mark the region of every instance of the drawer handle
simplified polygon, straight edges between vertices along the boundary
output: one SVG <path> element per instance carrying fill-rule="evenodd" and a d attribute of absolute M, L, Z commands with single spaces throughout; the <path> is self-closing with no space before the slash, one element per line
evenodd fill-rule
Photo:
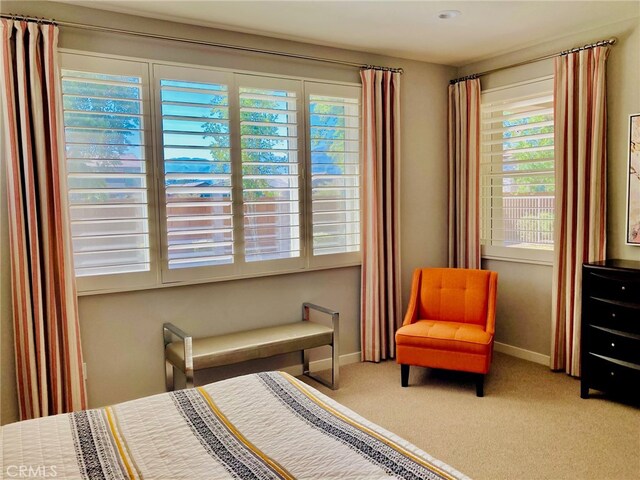
<path fill-rule="evenodd" d="M 616 318 L 616 314 L 614 313 L 611 314 L 612 318 Z"/>
<path fill-rule="evenodd" d="M 611 345 L 611 347 L 615 347 L 615 343 L 612 342 Z"/>
<path fill-rule="evenodd" d="M 627 287 L 623 286 L 621 287 L 622 291 L 625 291 L 627 289 L 625 288 Z"/>
<path fill-rule="evenodd" d="M 615 376 L 615 374 L 613 371 L 611 372 L 610 373 L 611 376 Z"/>

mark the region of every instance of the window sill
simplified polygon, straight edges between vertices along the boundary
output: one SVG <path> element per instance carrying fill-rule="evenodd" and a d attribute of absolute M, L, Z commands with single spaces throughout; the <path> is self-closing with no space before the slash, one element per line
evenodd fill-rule
<path fill-rule="evenodd" d="M 361 261 L 356 262 L 347 262 L 340 264 L 325 266 L 316 266 L 304 268 L 277 271 L 273 271 L 257 274 L 244 275 L 224 276 L 213 278 L 171 282 L 155 283 L 143 286 L 129 287 L 119 287 L 78 291 L 76 296 L 80 297 L 106 294 L 130 292 L 150 290 L 207 284 L 230 281 L 292 274 L 319 271 L 346 268 L 361 266 Z"/>
<path fill-rule="evenodd" d="M 512 247 L 482 246 L 481 259 L 483 260 L 502 261 L 507 262 L 531 264 L 537 265 L 552 266 L 554 261 L 554 252 L 550 250 L 529 249 Z"/>

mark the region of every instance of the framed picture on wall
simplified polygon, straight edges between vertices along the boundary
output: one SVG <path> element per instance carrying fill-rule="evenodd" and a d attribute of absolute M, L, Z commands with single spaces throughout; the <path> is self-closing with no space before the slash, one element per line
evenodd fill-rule
<path fill-rule="evenodd" d="M 627 197 L 627 244 L 632 245 L 640 246 L 640 113 L 630 115 L 629 134 L 629 160 Z"/>

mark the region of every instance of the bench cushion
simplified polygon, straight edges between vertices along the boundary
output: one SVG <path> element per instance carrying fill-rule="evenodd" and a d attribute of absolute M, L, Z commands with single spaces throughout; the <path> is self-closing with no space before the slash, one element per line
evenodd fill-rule
<path fill-rule="evenodd" d="M 333 337 L 333 328 L 307 321 L 299 321 L 293 323 L 223 335 L 193 339 L 193 366 L 194 370 L 232 364 L 254 359 L 262 358 L 331 344 Z M 166 346 L 165 357 L 180 370 L 184 371 L 184 353 L 182 341 L 176 341 Z"/>

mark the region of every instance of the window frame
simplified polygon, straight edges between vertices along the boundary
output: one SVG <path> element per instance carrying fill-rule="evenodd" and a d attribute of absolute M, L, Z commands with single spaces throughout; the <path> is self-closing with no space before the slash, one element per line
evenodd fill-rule
<path fill-rule="evenodd" d="M 154 143 L 158 151 L 154 159 L 158 172 L 155 182 L 157 186 L 158 194 L 157 205 L 158 203 L 159 228 L 158 235 L 160 243 L 160 254 L 156 260 L 160 265 L 161 276 L 160 283 L 177 283 L 188 282 L 192 280 L 205 280 L 217 276 L 231 277 L 238 273 L 236 263 L 222 266 L 211 266 L 191 267 L 180 269 L 169 269 L 168 258 L 164 257 L 168 252 L 168 238 L 165 176 L 164 141 L 161 90 L 160 83 L 162 79 L 169 79 L 182 81 L 220 83 L 227 85 L 229 106 L 229 125 L 234 121 L 232 117 L 234 110 L 232 106 L 235 101 L 232 94 L 233 80 L 233 75 L 227 72 L 205 71 L 196 68 L 178 67 L 157 63 L 150 63 L 152 72 L 154 107 L 155 108 L 154 119 L 155 130 Z M 237 228 L 235 208 L 235 203 L 232 207 L 234 239 L 237 234 Z M 231 151 L 233 151 L 234 141 L 234 135 L 231 131 Z M 232 176 L 234 176 L 233 161 L 233 153 L 231 154 Z M 166 75 L 160 74 L 167 71 Z M 234 187 L 232 179 L 232 191 Z"/>
<path fill-rule="evenodd" d="M 311 161 L 311 140 L 307 141 L 306 155 L 309 179 L 304 184 L 308 186 L 306 201 L 307 212 L 305 217 L 308 221 L 306 244 L 309 250 L 309 261 L 311 267 L 329 267 L 336 264 L 345 265 L 359 264 L 361 262 L 362 244 L 363 205 L 362 182 L 362 171 L 363 167 L 362 156 L 362 105 L 361 88 L 346 85 L 327 87 L 326 83 L 310 82 L 305 83 L 304 99 L 305 105 L 305 120 L 310 118 L 310 95 L 351 97 L 357 89 L 361 92 L 357 95 L 360 120 L 360 125 L 358 139 L 360 160 L 359 165 L 359 184 L 360 190 L 359 201 L 360 247 L 359 252 L 349 252 L 333 254 L 319 255 L 313 255 L 313 218 L 312 189 L 311 182 L 312 178 Z M 310 125 L 307 125 L 305 131 L 307 138 L 310 134 Z"/>
<path fill-rule="evenodd" d="M 60 68 L 83 70 L 79 65 L 87 65 L 86 70 L 98 73 L 111 73 L 103 68 L 106 62 L 131 62 L 146 70 L 143 80 L 143 109 L 146 105 L 145 137 L 151 139 L 145 146 L 147 164 L 149 224 L 150 272 L 103 275 L 76 278 L 79 296 L 151 289 L 260 277 L 318 270 L 358 266 L 362 264 L 362 251 L 349 253 L 314 256 L 312 252 L 311 182 L 310 169 L 311 164 L 308 120 L 309 108 L 309 88 L 318 95 L 317 86 L 323 86 L 328 95 L 340 96 L 341 91 L 357 91 L 360 108 L 360 127 L 362 129 L 361 84 L 304 77 L 300 77 L 184 63 L 83 51 L 62 48 Z M 155 76 L 155 69 L 196 71 L 214 78 L 230 77 L 233 81 L 228 83 L 229 93 L 229 119 L 231 127 L 231 156 L 233 184 L 234 249 L 244 251 L 244 242 L 238 242 L 238 229 L 242 235 L 242 203 L 238 205 L 241 183 L 240 157 L 239 86 L 256 87 L 267 84 L 279 89 L 278 82 L 297 82 L 298 147 L 300 156 L 299 189 L 301 254 L 299 258 L 270 260 L 258 262 L 236 262 L 223 272 L 218 266 L 189 268 L 170 270 L 165 255 L 167 243 L 161 103 L 160 98 L 160 76 Z M 242 77 L 254 79 L 255 83 L 243 85 L 237 79 Z M 84 59 L 84 62 L 68 64 L 70 58 Z M 362 172 L 362 143 L 360 134 L 360 172 Z M 360 194 L 360 220 L 362 223 L 362 194 Z M 133 280 L 132 276 L 145 276 L 144 280 Z"/>
<path fill-rule="evenodd" d="M 482 129 L 483 118 L 482 107 L 487 103 L 493 103 L 502 101 L 507 102 L 523 97 L 536 95 L 553 94 L 553 76 L 549 75 L 525 81 L 488 89 L 481 92 L 481 124 L 480 131 L 481 145 L 485 136 Z M 550 249 L 519 247 L 499 245 L 486 245 L 481 237 L 481 259 L 495 260 L 544 265 L 553 265 L 555 245 Z M 481 198 L 480 220 L 482 229 L 487 217 L 486 207 L 492 208 L 496 199 L 492 198 L 485 204 Z M 484 151 L 481 151 L 481 168 L 482 170 Z M 483 188 L 481 179 L 480 197 Z"/>
<path fill-rule="evenodd" d="M 240 256 L 239 266 L 241 275 L 252 276 L 258 274 L 266 274 L 272 271 L 299 271 L 307 267 L 308 246 L 305 241 L 305 233 L 307 229 L 307 220 L 304 214 L 305 207 L 304 202 L 306 187 L 306 175 L 307 159 L 304 154 L 305 150 L 306 138 L 303 131 L 306 127 L 306 120 L 304 112 L 303 97 L 304 86 L 302 82 L 291 79 L 281 79 L 276 77 L 253 74 L 236 74 L 236 99 L 239 99 L 239 92 L 241 87 L 248 88 L 282 90 L 292 91 L 296 93 L 296 123 L 298 159 L 297 163 L 299 170 L 298 175 L 299 237 L 301 245 L 299 257 L 286 258 L 249 262 L 245 261 L 245 240 L 243 230 L 244 220 L 243 209 L 244 205 L 243 200 L 242 157 L 242 148 L 240 144 L 240 128 L 235 129 L 238 137 L 236 150 L 232 149 L 232 157 L 236 155 L 238 161 L 232 163 L 237 165 L 236 172 L 239 178 L 236 199 L 233 205 L 237 204 L 238 228 L 242 231 L 239 244 Z M 240 127 L 240 121 L 236 124 Z M 236 112 L 240 113 L 239 107 Z"/>
<path fill-rule="evenodd" d="M 148 66 L 142 62 L 126 59 L 99 58 L 84 55 L 73 52 L 62 51 L 60 58 L 60 70 L 64 69 L 75 70 L 97 73 L 105 73 L 105 65 L 110 65 L 109 74 L 135 76 L 141 78 L 142 107 L 144 127 L 142 131 L 145 138 L 144 152 L 145 156 L 148 221 L 148 234 L 150 267 L 148 271 L 76 277 L 77 292 L 84 292 L 110 290 L 117 285 L 120 290 L 132 290 L 148 288 L 158 283 L 159 272 L 157 259 L 160 253 L 156 232 L 158 227 L 156 201 L 156 195 L 154 142 L 149 140 L 153 138 L 152 133 L 153 110 L 149 92 L 149 84 L 150 78 Z M 69 195 L 66 147 L 65 140 L 65 155 L 63 164 L 65 195 Z M 67 199 L 68 209 L 72 205 Z"/>

